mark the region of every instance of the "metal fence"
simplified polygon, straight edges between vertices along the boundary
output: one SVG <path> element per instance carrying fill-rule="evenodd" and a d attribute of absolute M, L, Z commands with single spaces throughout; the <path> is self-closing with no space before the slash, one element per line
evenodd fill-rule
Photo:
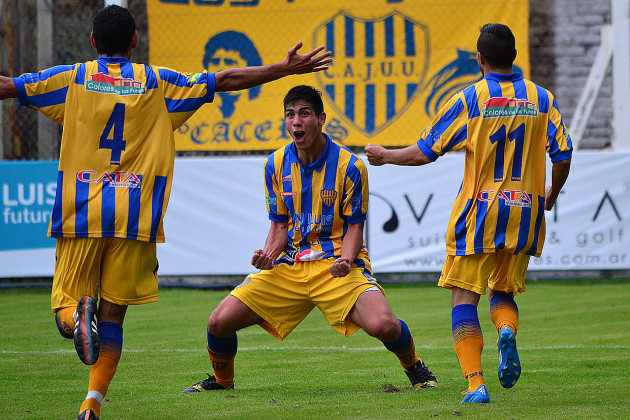
<path fill-rule="evenodd" d="M 91 32 L 93 19 L 97 12 L 103 8 L 103 0 L 0 0 L 0 74 L 14 77 L 27 72 L 35 72 L 59 64 L 72 64 L 95 59 L 95 52 L 91 45 L 89 37 Z M 59 155 L 62 127 L 30 108 L 18 106 L 17 101 L 8 100 L 0 103 L 0 160 L 45 160 L 58 159 Z M 128 7 L 136 20 L 139 37 L 139 47 L 134 53 L 134 59 L 140 62 L 148 62 L 147 18 L 145 1 L 128 1 Z"/>

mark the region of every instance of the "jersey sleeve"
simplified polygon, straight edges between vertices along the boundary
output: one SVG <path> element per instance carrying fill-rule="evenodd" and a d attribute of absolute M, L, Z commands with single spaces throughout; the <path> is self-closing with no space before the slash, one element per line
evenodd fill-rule
<path fill-rule="evenodd" d="M 38 110 L 53 121 L 63 124 L 67 92 L 69 87 L 75 76 L 75 65 L 66 65 L 62 66 L 56 66 L 37 73 L 27 73 L 13 79 L 18 95 L 18 100 L 20 105 L 29 107 Z"/>
<path fill-rule="evenodd" d="M 265 172 L 265 200 L 270 220 L 283 223 L 289 221 L 288 212 L 281 195 L 275 168 L 275 159 L 276 155 L 275 154 L 268 157 L 264 164 Z"/>
<path fill-rule="evenodd" d="M 204 104 L 213 101 L 215 92 L 215 75 L 206 71 L 199 73 L 181 73 L 167 68 L 159 67 L 155 67 L 158 77 L 163 89 L 165 102 L 172 124 L 174 131 L 178 128 L 186 121 Z"/>
<path fill-rule="evenodd" d="M 571 158 L 573 148 L 571 139 L 559 110 L 556 100 L 553 97 L 552 106 L 549 111 L 549 117 L 547 133 L 547 143 L 546 148 L 552 162 L 556 162 L 569 159 Z"/>
<path fill-rule="evenodd" d="M 368 208 L 368 177 L 367 170 L 364 163 L 357 157 L 353 156 L 348 165 L 346 171 L 342 208 L 342 212 L 348 223 L 359 223 L 365 221 Z"/>
<path fill-rule="evenodd" d="M 466 112 L 465 99 L 461 92 L 452 97 L 440 110 L 429 125 L 423 132 L 417 144 L 423 153 L 434 162 L 440 156 L 451 150 L 460 150 L 464 148 L 467 137 L 467 133 L 468 113 Z"/>

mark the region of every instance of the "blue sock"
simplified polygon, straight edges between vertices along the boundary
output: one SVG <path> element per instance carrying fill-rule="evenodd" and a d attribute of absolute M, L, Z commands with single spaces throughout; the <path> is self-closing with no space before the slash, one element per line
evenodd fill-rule
<path fill-rule="evenodd" d="M 408 348 L 412 338 L 410 331 L 406 323 L 399 319 L 401 326 L 401 332 L 400 336 L 396 341 L 392 342 L 383 342 L 384 346 L 389 350 L 393 352 L 398 352 L 404 350 Z"/>
<path fill-rule="evenodd" d="M 232 336 L 226 337 L 220 337 L 207 333 L 208 349 L 213 352 L 222 354 L 227 355 L 235 355 L 237 351 L 238 342 L 236 332 Z"/>
<path fill-rule="evenodd" d="M 123 327 L 119 324 L 112 322 L 101 322 L 97 325 L 99 338 L 101 348 L 106 347 L 111 347 L 119 351 L 121 351 L 123 344 Z"/>

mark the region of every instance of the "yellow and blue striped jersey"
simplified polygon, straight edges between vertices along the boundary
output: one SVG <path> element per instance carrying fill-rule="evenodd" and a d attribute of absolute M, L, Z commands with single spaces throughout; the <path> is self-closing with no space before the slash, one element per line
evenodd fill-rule
<path fill-rule="evenodd" d="M 160 67 L 132 63 L 124 57 L 101 57 L 93 61 L 72 65 L 54 67 L 39 73 L 26 74 L 14 79 L 20 104 L 36 109 L 63 126 L 56 196 L 48 234 L 52 237 L 117 237 L 153 242 L 165 242 L 162 221 L 168 203 L 172 179 L 175 151 L 173 131 L 186 121 L 202 104 L 213 101 L 215 81 L 213 73 L 187 74 Z"/>
<path fill-rule="evenodd" d="M 572 144 L 553 95 L 547 90 L 536 85 L 519 74 L 493 74 L 455 94 L 439 112 L 422 134 L 417 144 L 426 156 L 433 160 L 451 150 L 466 150 L 464 177 L 448 223 L 446 251 L 448 255 L 464 255 L 495 252 L 499 248 L 517 254 L 540 255 L 545 239 L 544 203 L 545 199 L 546 153 L 553 163 L 571 158 Z"/>
<path fill-rule="evenodd" d="M 331 257 L 340 257 L 342 240 L 349 224 L 365 222 L 368 208 L 368 181 L 366 166 L 355 154 L 326 136 L 327 144 L 321 157 L 311 165 L 305 165 L 300 162 L 293 142 L 271 154 L 265 162 L 265 181 L 266 203 L 270 221 L 288 222 L 288 243 L 284 254 L 279 258 L 278 262 L 308 261 Z M 362 266 L 368 257 L 367 249 L 364 243 L 355 263 Z"/>

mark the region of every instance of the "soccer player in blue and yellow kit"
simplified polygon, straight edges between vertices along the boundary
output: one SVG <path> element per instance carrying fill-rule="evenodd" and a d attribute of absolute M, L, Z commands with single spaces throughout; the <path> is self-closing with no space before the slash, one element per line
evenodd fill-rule
<path fill-rule="evenodd" d="M 417 356 L 412 336 L 406 324 L 394 315 L 372 273 L 367 249 L 363 240 L 363 231 L 368 205 L 368 182 L 366 168 L 362 161 L 348 149 L 333 141 L 321 131 L 326 119 L 320 92 L 309 86 L 295 86 L 284 97 L 284 113 L 287 130 L 294 141 L 269 156 L 265 164 L 266 205 L 271 223 L 264 249 L 255 250 L 251 263 L 260 272 L 250 275 L 226 297 L 210 315 L 207 329 L 208 351 L 215 374 L 181 391 L 186 393 L 233 388 L 234 382 L 234 360 L 237 350 L 237 330 L 257 324 L 281 341 L 317 306 L 333 329 L 347 337 L 361 328 L 370 335 L 379 339 L 396 355 L 415 389 L 435 387 L 437 383 L 435 376 Z"/>
<path fill-rule="evenodd" d="M 80 409 L 79 419 L 99 418 L 101 404 L 117 368 L 123 344 L 123 321 L 128 306 L 158 301 L 156 242 L 164 242 L 163 220 L 170 194 L 175 153 L 173 132 L 204 104 L 213 100 L 215 92 L 232 91 L 250 88 L 289 75 L 324 70 L 331 61 L 322 46 L 304 55 L 297 54 L 301 42 L 291 48 L 284 62 L 263 66 L 227 69 L 214 73 L 203 72 L 196 74 L 180 73 L 166 68 L 132 63 L 129 56 L 137 44 L 135 22 L 128 10 L 118 6 L 109 6 L 96 15 L 90 39 L 99 56 L 97 60 L 73 65 L 57 66 L 39 73 L 26 74 L 14 79 L 0 76 L 0 99 L 18 98 L 20 104 L 36 109 L 64 126 L 62 138 L 56 194 L 48 236 L 57 238 L 56 263 L 52 294 L 52 307 L 61 335 L 73 339 L 81 361 L 91 366 L 88 394 Z M 101 295 L 97 309 L 96 298 Z"/>
<path fill-rule="evenodd" d="M 393 150 L 370 144 L 365 147 L 369 164 L 425 165 L 451 150 L 465 150 L 466 154 L 463 183 L 454 204 L 447 230 L 446 259 L 438 285 L 452 290 L 452 329 L 455 351 L 469 385 L 462 403 L 487 403 L 490 399 L 484 382 L 481 360 L 483 338 L 477 312 L 480 296 L 488 291 L 491 319 L 498 331 L 499 368 L 498 375 L 502 387 L 511 388 L 519 378 L 521 369 L 515 338 L 518 326 L 518 311 L 514 297 L 525 290 L 525 278 L 530 256 L 540 256 L 545 238 L 544 210 L 551 210 L 569 174 L 572 146 L 556 102 L 551 93 L 512 71 L 512 64 L 516 56 L 514 35 L 506 25 L 488 24 L 482 27 L 477 43 L 477 60 L 483 77 L 481 81 L 455 94 L 435 117 L 416 144 L 403 149 Z M 553 163 L 551 186 L 545 187 L 546 153 Z"/>

